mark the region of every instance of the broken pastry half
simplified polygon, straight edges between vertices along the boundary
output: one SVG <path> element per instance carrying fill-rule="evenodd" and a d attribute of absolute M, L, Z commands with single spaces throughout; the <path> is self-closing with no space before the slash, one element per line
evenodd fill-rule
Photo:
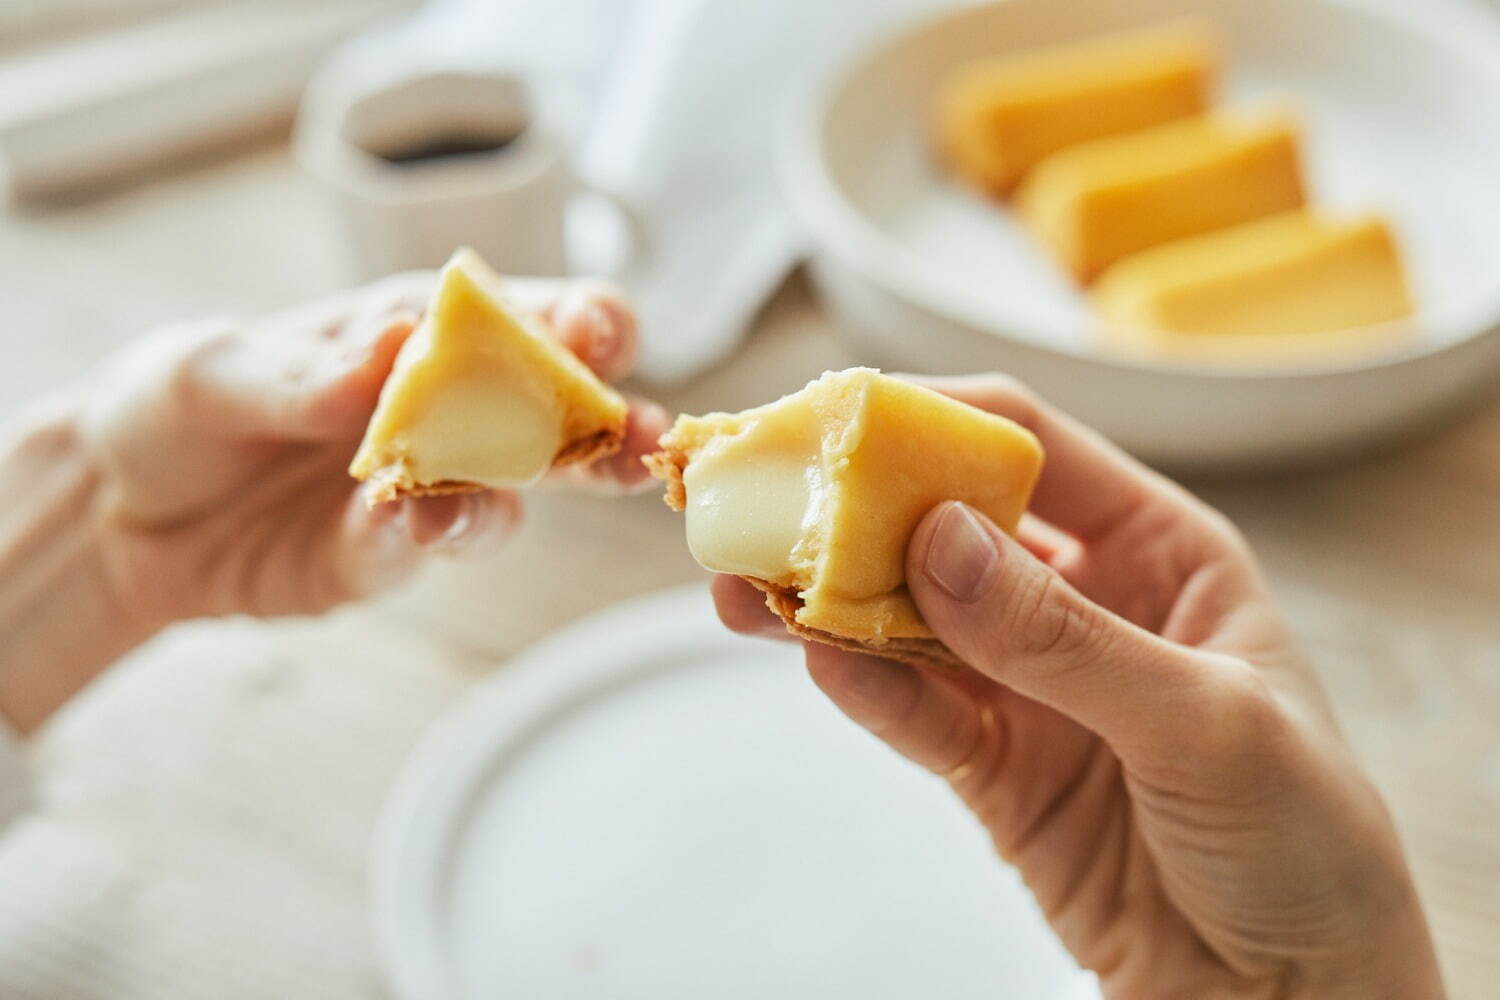
<path fill-rule="evenodd" d="M 645 463 L 667 484 L 666 503 L 685 514 L 687 543 L 697 561 L 711 571 L 741 576 L 765 593 L 768 605 L 795 635 L 909 662 L 955 665 L 959 662 L 924 623 L 905 586 L 905 551 L 922 516 L 943 500 L 962 500 L 986 514 L 1007 532 L 1015 530 L 1040 472 L 1043 454 L 1036 437 L 1016 423 L 871 369 L 857 368 L 824 375 L 802 390 L 767 405 L 739 413 L 680 417 Z"/>
<path fill-rule="evenodd" d="M 461 249 L 446 263 L 421 323 L 401 348 L 349 470 L 352 477 L 373 484 L 372 502 L 415 496 L 523 486 L 534 482 L 553 466 L 591 461 L 617 451 L 624 438 L 628 408 L 625 400 L 552 336 L 541 318 L 520 311 L 507 301 L 503 282 L 473 250 Z"/>

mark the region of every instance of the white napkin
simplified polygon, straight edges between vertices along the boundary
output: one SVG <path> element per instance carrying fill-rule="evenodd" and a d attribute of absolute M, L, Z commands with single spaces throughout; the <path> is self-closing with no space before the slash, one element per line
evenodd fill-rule
<path fill-rule="evenodd" d="M 786 105 L 850 47 L 892 27 L 904 14 L 939 5 L 943 0 L 616 0 L 553 0 L 545 1 L 444 0 L 417 19 L 428 62 L 439 49 L 450 59 L 516 70 L 533 82 L 544 108 L 572 124 L 579 139 L 577 166 L 586 179 L 622 197 L 644 224 L 645 244 L 619 277 L 633 297 L 642 321 L 643 351 L 639 374 L 648 381 L 670 383 L 688 379 L 721 360 L 734 348 L 756 311 L 801 254 L 800 238 L 780 198 L 773 151 Z"/>
<path fill-rule="evenodd" d="M 788 3 L 715 3 L 710 0 L 643 0 L 637 12 L 579 163 L 583 175 L 620 195 L 647 220 L 649 243 L 623 276 L 641 313 L 644 333 L 641 373 L 648 379 L 669 382 L 685 379 L 722 359 L 733 347 L 752 315 L 799 255 L 797 233 L 781 202 L 774 177 L 775 118 L 789 88 L 802 81 L 818 31 L 799 24 Z M 857 9 L 839 4 L 839 13 L 855 15 Z"/>
<path fill-rule="evenodd" d="M 650 236 L 643 255 L 620 276 L 641 312 L 643 337 L 642 378 L 666 384 L 686 380 L 721 360 L 734 348 L 751 318 L 800 254 L 800 236 L 779 195 L 773 151 L 787 106 L 848 52 L 925 10 L 956 5 L 964 0 L 615 0 L 448 0 L 434 11 L 489 59 L 527 73 L 556 104 L 565 91 L 583 129 L 578 166 L 587 179 L 622 196 L 644 220 Z M 1441 0 L 1454 13 L 1493 15 L 1498 0 Z"/>

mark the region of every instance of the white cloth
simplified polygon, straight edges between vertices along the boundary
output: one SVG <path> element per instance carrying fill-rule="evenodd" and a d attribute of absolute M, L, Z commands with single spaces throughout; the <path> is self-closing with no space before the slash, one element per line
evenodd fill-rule
<path fill-rule="evenodd" d="M 643 319 L 642 375 L 654 381 L 679 383 L 723 359 L 733 350 L 756 311 L 802 254 L 801 237 L 783 202 L 776 177 L 775 148 L 788 101 L 808 87 L 822 68 L 849 46 L 888 24 L 893 12 L 920 4 L 922 0 L 802 0 L 728 4 L 711 0 L 644 0 L 639 5 L 586 142 L 580 166 L 583 175 L 620 195 L 645 221 L 649 237 L 643 255 L 622 276 Z"/>
<path fill-rule="evenodd" d="M 444 0 L 408 24 L 362 44 L 385 60 L 404 59 L 425 67 L 442 62 L 514 70 L 530 80 L 545 112 L 559 118 L 577 141 L 577 167 L 584 178 L 621 198 L 640 221 L 647 238 L 618 278 L 631 294 L 641 319 L 642 353 L 638 375 L 663 385 L 685 381 L 725 358 L 737 344 L 755 313 L 801 255 L 802 241 L 780 195 L 773 154 L 786 105 L 843 53 L 917 10 L 952 4 L 955 0 L 758 0 L 748 3 L 713 0 Z"/>
<path fill-rule="evenodd" d="M 0 743 L 0 794 L 9 822 L 0 832 L 0 997 L 10 1000 L 374 1000 L 383 996 L 363 906 L 369 831 L 391 777 L 423 728 L 467 688 L 470 679 L 446 647 L 381 624 L 375 608 L 320 622 L 261 624 L 237 621 L 182 626 L 115 668 L 65 711 L 25 753 L 9 738 Z M 37 777 L 33 797 L 25 775 L 28 755 Z"/>
<path fill-rule="evenodd" d="M 801 255 L 802 239 L 780 196 L 773 153 L 786 107 L 847 53 L 924 11 L 959 5 L 973 0 L 471 0 L 445 0 L 428 20 L 440 45 L 531 74 L 584 124 L 579 164 L 583 176 L 620 195 L 644 221 L 649 235 L 643 256 L 621 275 L 642 318 L 641 377 L 657 383 L 682 383 L 730 354 L 762 303 Z M 1493 13 L 1495 0 L 1441 0 L 1455 14 Z"/>

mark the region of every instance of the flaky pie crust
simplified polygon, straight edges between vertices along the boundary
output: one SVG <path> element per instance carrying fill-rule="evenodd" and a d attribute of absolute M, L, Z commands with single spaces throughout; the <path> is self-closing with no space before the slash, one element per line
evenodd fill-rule
<path fill-rule="evenodd" d="M 382 467 L 366 480 L 370 488 L 367 495 L 371 505 L 409 497 L 437 496 L 476 492 L 487 488 L 480 484 L 456 480 L 445 480 L 432 483 L 418 483 L 411 475 L 404 461 L 398 461 Z M 552 460 L 552 468 L 592 462 L 618 452 L 624 441 L 625 427 L 602 429 L 591 435 L 573 440 L 562 447 Z"/>

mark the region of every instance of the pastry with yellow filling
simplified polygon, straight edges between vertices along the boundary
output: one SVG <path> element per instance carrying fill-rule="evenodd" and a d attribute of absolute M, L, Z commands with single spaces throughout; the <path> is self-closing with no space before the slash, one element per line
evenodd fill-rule
<path fill-rule="evenodd" d="M 1412 298 L 1391 229 L 1378 215 L 1342 219 L 1307 210 L 1279 214 L 1233 228 L 1165 244 L 1124 259 L 1108 270 L 1093 288 L 1093 301 L 1109 336 L 1126 346 L 1165 347 L 1210 336 L 1264 337 L 1321 333 L 1387 323 L 1411 316 Z"/>
<path fill-rule="evenodd" d="M 1302 206 L 1305 201 L 1297 124 L 1288 114 L 1275 112 L 1219 112 L 1070 147 L 1043 160 L 1029 175 L 1016 196 L 1022 220 L 1078 280 L 1088 282 L 1111 264 L 1135 253 L 1170 241 L 1224 228 Z"/>
<path fill-rule="evenodd" d="M 354 478 L 373 483 L 372 502 L 415 496 L 529 485 L 553 466 L 590 461 L 618 450 L 624 437 L 628 404 L 571 352 L 555 340 L 539 318 L 520 311 L 507 302 L 503 282 L 472 250 L 460 249 L 445 266 L 421 324 L 401 348 L 349 471 Z"/>
<path fill-rule="evenodd" d="M 1026 171 L 1049 154 L 1079 142 L 1127 132 L 1207 111 L 1220 62 L 1217 40 L 1203 24 L 1189 21 L 1082 40 L 1027 52 L 997 56 L 960 66 L 941 83 L 936 103 L 936 129 L 939 148 L 955 172 L 978 188 L 1001 197 L 1010 192 Z"/>
<path fill-rule="evenodd" d="M 666 503 L 684 513 L 688 546 L 698 562 L 711 571 L 741 576 L 766 593 L 768 605 L 795 634 L 822 642 L 908 661 L 952 665 L 958 662 L 924 623 L 905 586 L 905 551 L 920 518 L 943 500 L 963 500 L 1009 531 L 1015 530 L 1040 471 L 1043 451 L 1033 434 L 1011 421 L 866 368 L 826 374 L 797 393 L 748 411 L 680 417 L 646 461 L 653 473 L 667 483 Z"/>

